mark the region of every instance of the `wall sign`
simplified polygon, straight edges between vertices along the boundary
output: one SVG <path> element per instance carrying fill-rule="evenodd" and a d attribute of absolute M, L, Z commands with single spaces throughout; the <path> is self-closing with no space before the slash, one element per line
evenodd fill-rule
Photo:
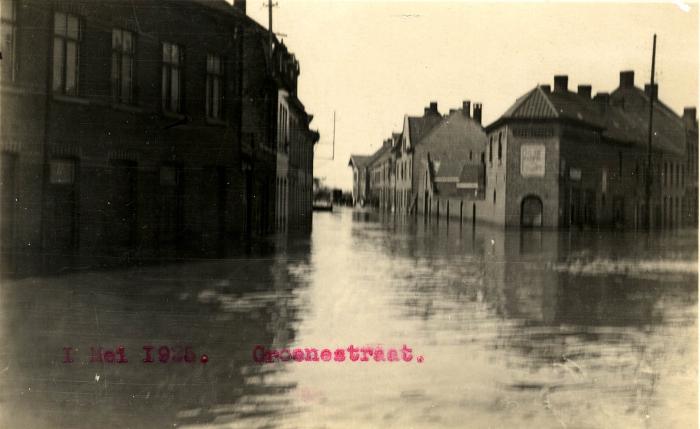
<path fill-rule="evenodd" d="M 570 169 L 570 179 L 576 181 L 580 181 L 582 176 L 582 173 L 580 169 L 571 167 L 573 168 Z"/>
<path fill-rule="evenodd" d="M 520 166 L 521 176 L 526 177 L 545 177 L 545 155 L 546 149 L 544 144 L 528 144 L 521 146 L 521 159 Z"/>

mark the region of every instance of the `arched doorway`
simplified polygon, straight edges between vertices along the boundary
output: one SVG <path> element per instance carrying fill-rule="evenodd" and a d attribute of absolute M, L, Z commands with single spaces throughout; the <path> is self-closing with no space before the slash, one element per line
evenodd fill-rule
<path fill-rule="evenodd" d="M 543 204 L 540 198 L 533 195 L 529 195 L 522 200 L 521 207 L 521 227 L 541 227 L 543 223 Z"/>

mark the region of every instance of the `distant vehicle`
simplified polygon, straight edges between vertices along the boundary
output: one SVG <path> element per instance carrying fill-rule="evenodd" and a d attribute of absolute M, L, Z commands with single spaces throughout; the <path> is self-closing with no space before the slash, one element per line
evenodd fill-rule
<path fill-rule="evenodd" d="M 320 189 L 314 193 L 314 198 L 312 207 L 314 211 L 333 211 L 333 202 L 332 193 L 325 189 Z"/>

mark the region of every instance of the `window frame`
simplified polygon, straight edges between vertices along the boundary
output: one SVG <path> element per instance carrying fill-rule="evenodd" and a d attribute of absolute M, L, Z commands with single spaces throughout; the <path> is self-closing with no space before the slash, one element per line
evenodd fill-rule
<path fill-rule="evenodd" d="M 177 43 L 166 41 L 161 41 L 161 109 L 164 113 L 177 114 L 182 114 L 184 109 L 183 79 L 185 58 L 183 45 Z M 176 105 L 173 105 L 173 77 L 174 71 L 177 71 L 177 94 Z M 173 48 L 177 48 L 177 52 L 173 52 Z M 166 48 L 168 53 L 166 58 Z"/>
<path fill-rule="evenodd" d="M 136 36 L 134 32 L 123 28 L 116 27 L 112 29 L 112 67 L 111 71 L 112 89 L 112 98 L 115 103 L 127 105 L 135 104 L 135 66 L 136 44 Z M 126 58 L 129 62 L 129 82 L 127 89 L 124 85 L 124 62 Z M 127 33 L 131 41 L 130 46 L 126 47 L 125 36 Z M 115 46 L 115 35 L 119 33 L 119 43 Z"/>
<path fill-rule="evenodd" d="M 209 53 L 206 60 L 205 112 L 206 118 L 210 120 L 219 121 L 223 121 L 225 113 L 225 104 L 224 104 L 226 88 L 226 77 L 225 56 Z M 214 93 L 215 83 L 218 83 L 218 96 Z M 218 67 L 214 66 L 218 63 Z"/>
<path fill-rule="evenodd" d="M 83 25 L 82 18 L 78 15 L 61 11 L 55 11 L 53 15 L 53 23 L 52 64 L 52 92 L 57 95 L 74 96 L 79 96 L 80 92 L 80 46 L 82 41 Z M 70 46 L 74 46 L 74 59 L 73 86 L 69 91 L 69 56 L 68 51 Z M 70 21 L 72 17 L 75 21 L 75 35 L 70 35 Z M 62 34 L 57 26 L 61 15 L 63 19 L 63 29 Z M 57 49 L 60 45 L 60 58 L 57 58 Z M 56 70 L 57 65 L 57 61 L 60 61 L 60 71 Z"/>

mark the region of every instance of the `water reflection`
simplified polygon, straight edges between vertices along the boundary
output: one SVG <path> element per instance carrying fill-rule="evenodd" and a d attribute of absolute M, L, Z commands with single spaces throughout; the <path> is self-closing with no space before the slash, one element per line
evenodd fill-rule
<path fill-rule="evenodd" d="M 2 285 L 0 300 L 0 334 L 5 345 L 0 355 L 0 427 L 89 427 L 111 424 L 133 427 L 345 427 L 693 427 L 697 421 L 697 235 L 696 231 L 650 235 L 606 232 L 509 231 L 451 223 L 430 224 L 366 212 L 343 210 L 315 215 L 312 237 L 280 238 L 259 247 L 259 253 L 241 258 L 46 278 L 30 278 Z M 257 343 L 270 348 L 363 346 L 410 347 L 425 358 L 424 363 L 298 363 L 254 364 L 251 351 Z M 123 345 L 134 354 L 129 364 L 62 364 L 62 348 L 66 346 Z M 144 364 L 139 361 L 143 344 L 184 344 L 209 357 L 207 365 Z"/>

